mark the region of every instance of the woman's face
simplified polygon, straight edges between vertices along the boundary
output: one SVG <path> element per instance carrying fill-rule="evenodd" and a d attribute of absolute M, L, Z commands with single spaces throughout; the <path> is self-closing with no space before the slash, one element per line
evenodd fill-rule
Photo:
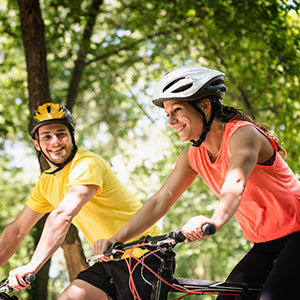
<path fill-rule="evenodd" d="M 203 120 L 201 114 L 194 109 L 187 101 L 169 100 L 164 101 L 164 108 L 166 112 L 169 119 L 168 122 L 171 127 L 176 130 L 180 138 L 183 142 L 192 140 L 200 137 L 203 130 Z"/>

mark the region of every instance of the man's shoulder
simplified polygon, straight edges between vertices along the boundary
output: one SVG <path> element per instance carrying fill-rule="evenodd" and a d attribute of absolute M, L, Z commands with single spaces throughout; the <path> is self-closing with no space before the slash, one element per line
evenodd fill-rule
<path fill-rule="evenodd" d="M 98 154 L 89 150 L 81 149 L 83 148 L 78 148 L 77 152 L 74 158 L 74 160 L 83 159 L 89 159 L 87 158 L 95 159 L 103 161 L 103 158 Z"/>
<path fill-rule="evenodd" d="M 100 155 L 88 150 L 83 149 L 79 148 L 71 164 L 71 168 L 79 164 L 84 163 L 95 166 L 96 165 L 100 164 L 102 166 L 106 166 L 107 164 L 103 158 Z"/>

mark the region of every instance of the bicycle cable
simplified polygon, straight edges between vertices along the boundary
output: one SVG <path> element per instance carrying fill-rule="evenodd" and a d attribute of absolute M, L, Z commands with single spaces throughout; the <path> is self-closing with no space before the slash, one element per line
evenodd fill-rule
<path fill-rule="evenodd" d="M 212 293 L 195 290 L 184 289 L 170 283 L 165 280 L 154 271 L 146 264 L 142 261 L 146 258 L 156 252 L 160 252 L 160 249 L 154 250 L 155 251 L 150 251 L 144 256 L 142 260 L 132 254 L 133 250 L 140 247 L 147 245 L 147 243 L 144 244 L 138 244 L 131 248 L 130 252 L 119 249 L 116 249 L 116 252 L 126 254 L 130 257 L 124 259 L 126 262 L 128 268 L 129 274 L 129 286 L 130 290 L 134 297 L 134 300 L 142 300 L 139 296 L 137 291 L 136 288 L 133 277 L 133 273 L 137 266 L 140 264 L 147 268 L 150 272 L 154 274 L 157 278 L 170 287 L 180 292 L 186 293 L 185 297 L 186 296 L 191 295 L 195 295 L 214 294 Z M 133 266 L 135 267 L 131 268 L 131 258 L 135 259 L 138 262 Z M 177 298 L 179 299 L 183 298 L 181 297 L 182 298 Z"/>

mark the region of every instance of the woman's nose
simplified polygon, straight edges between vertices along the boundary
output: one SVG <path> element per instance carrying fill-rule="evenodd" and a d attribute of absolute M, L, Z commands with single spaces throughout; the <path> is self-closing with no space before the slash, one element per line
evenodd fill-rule
<path fill-rule="evenodd" d="M 177 120 L 175 120 L 177 119 L 173 117 L 175 116 L 169 115 L 168 124 L 171 125 L 175 124 Z"/>

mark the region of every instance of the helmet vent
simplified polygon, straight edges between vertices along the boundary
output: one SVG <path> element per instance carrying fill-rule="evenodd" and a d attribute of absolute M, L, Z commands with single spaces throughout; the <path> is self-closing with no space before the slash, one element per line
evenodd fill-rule
<path fill-rule="evenodd" d="M 174 85 L 179 81 L 185 79 L 185 77 L 181 77 L 183 78 L 179 78 L 171 82 L 167 85 L 165 87 L 163 90 L 163 92 L 167 91 L 168 89 Z"/>
<path fill-rule="evenodd" d="M 211 83 L 211 86 L 216 86 L 220 84 L 224 83 L 224 80 L 220 79 L 217 80 Z"/>
<path fill-rule="evenodd" d="M 191 84 L 186 85 L 179 88 L 173 91 L 174 93 L 178 93 L 189 89 L 189 88 L 193 86 L 192 82 Z"/>
<path fill-rule="evenodd" d="M 49 106 L 47 106 L 47 112 L 50 113 L 51 111 L 51 107 Z"/>

